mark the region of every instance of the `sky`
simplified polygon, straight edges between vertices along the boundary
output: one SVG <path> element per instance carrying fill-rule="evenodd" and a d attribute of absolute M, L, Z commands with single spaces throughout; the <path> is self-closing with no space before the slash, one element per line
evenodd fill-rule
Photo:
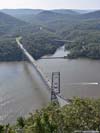
<path fill-rule="evenodd" d="M 24 8 L 39 9 L 100 9 L 100 0 L 0 0 L 0 9 L 4 9 L 5 8 L 9 9 L 10 8 L 14 9 L 15 7 L 15 9 L 18 8 Z"/>

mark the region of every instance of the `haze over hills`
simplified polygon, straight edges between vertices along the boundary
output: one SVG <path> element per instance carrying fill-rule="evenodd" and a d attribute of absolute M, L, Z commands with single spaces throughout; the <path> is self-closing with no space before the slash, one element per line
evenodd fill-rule
<path fill-rule="evenodd" d="M 71 9 L 54 9 L 50 10 L 40 9 L 1 9 L 1 11 L 10 15 L 14 15 L 23 14 L 34 14 L 35 15 L 43 11 L 50 11 L 58 13 L 67 14 L 81 14 L 88 13 L 93 11 L 95 10 L 85 10 Z"/>
<path fill-rule="evenodd" d="M 65 14 L 74 15 L 76 14 L 77 15 L 81 13 L 77 12 L 77 10 L 65 9 L 56 9 L 54 10 L 50 10 L 57 13 Z"/>
<path fill-rule="evenodd" d="M 81 10 L 76 9 L 78 10 L 74 9 L 72 10 L 75 11 L 80 14 L 91 13 L 89 12 L 97 11 L 95 10 L 91 10 L 93 9 L 89 10 L 83 10 L 79 9 Z"/>
<path fill-rule="evenodd" d="M 35 10 L 31 9 L 5 9 L 1 10 L 1 11 L 7 14 L 17 18 L 23 20 L 27 22 L 28 21 L 29 22 L 35 18 L 33 17 L 44 10 L 40 9 L 35 9 L 37 10 L 33 9 Z"/>
<path fill-rule="evenodd" d="M 84 19 L 92 18 L 92 19 L 100 17 L 99 15 L 99 11 L 94 11 L 94 12 L 91 10 L 79 10 L 63 9 L 48 10 L 36 9 L 5 9 L 1 10 L 1 11 L 7 14 L 22 20 L 28 22 L 32 24 L 32 23 L 35 24 L 35 23 L 38 24 L 42 24 L 42 22 L 43 20 L 43 23 L 48 22 L 54 21 L 58 20 L 61 21 L 63 20 L 67 22 L 66 20 L 70 21 L 71 19 L 73 22 L 73 18 L 75 20 L 79 19 L 78 20 L 83 18 Z"/>
<path fill-rule="evenodd" d="M 87 18 L 86 19 L 91 16 L 92 17 L 94 16 L 95 18 L 95 14 L 92 15 L 92 12 L 84 10 L 79 10 L 63 9 L 48 10 L 36 9 L 5 9 L 1 10 L 1 11 L 7 14 L 22 20 L 32 24 L 32 23 L 35 24 L 42 24 L 42 20 L 44 24 L 44 22 L 49 22 L 58 20 L 61 21 L 63 20 L 67 22 L 66 20 L 70 21 L 71 19 L 73 22 L 73 18 L 75 20 L 83 18 L 83 19 Z M 87 13 L 90 12 L 89 14 Z M 97 14 L 96 16 L 98 16 Z"/>
<path fill-rule="evenodd" d="M 50 12 L 52 16 L 52 18 L 55 14 L 56 13 L 58 13 L 58 15 L 56 14 L 55 18 L 56 16 L 57 18 L 59 14 L 59 16 L 60 18 L 63 13 L 63 17 L 65 15 L 71 16 L 69 15 L 76 15 L 90 12 L 91 11 L 82 10 L 78 10 L 64 9 L 58 9 L 50 10 L 36 9 L 2 9 L 4 10 L 0 10 L 3 12 L 10 15 L 15 17 L 19 19 L 26 20 L 24 21 L 30 22 L 35 19 L 34 18 L 34 17 L 37 18 L 36 14 L 37 15 L 38 15 L 42 17 L 41 15 L 48 15 L 48 18 L 50 17 Z M 48 11 L 48 14 L 47 13 Z"/>
<path fill-rule="evenodd" d="M 35 15 L 43 11 L 43 9 L 2 9 L 1 11 L 10 15 L 15 15 L 24 14 L 28 15 L 26 14 L 34 14 Z"/>
<path fill-rule="evenodd" d="M 34 24 L 34 20 L 37 24 L 38 23 L 37 21 L 45 19 L 46 16 L 46 20 L 49 21 L 51 19 L 57 19 L 61 18 L 60 19 L 64 17 L 67 17 L 65 16 L 64 15 L 67 15 L 69 17 L 71 15 L 79 14 L 77 12 L 70 10 L 61 10 L 63 9 L 59 10 L 61 9 L 57 10 L 48 10 L 34 9 L 2 9 L 4 10 L 0 10 L 3 12 L 19 19 L 23 20 L 27 22 L 32 22 L 32 20 Z M 63 16 L 62 15 L 63 13 Z"/>

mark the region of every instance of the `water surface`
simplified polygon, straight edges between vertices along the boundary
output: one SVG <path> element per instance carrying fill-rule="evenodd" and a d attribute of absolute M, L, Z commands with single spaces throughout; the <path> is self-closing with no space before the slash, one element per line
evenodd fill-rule
<path fill-rule="evenodd" d="M 29 112 L 36 111 L 34 110 L 39 109 L 44 106 L 49 102 L 50 102 L 50 94 L 46 88 L 45 84 L 42 81 L 37 73 L 34 69 L 29 63 L 23 62 L 12 62 L 8 63 L 4 62 L 6 63 L 0 63 L 0 123 L 6 123 L 10 122 L 11 123 L 15 122 L 16 118 L 19 116 L 27 116 Z M 61 91 L 62 95 L 66 98 L 71 98 L 74 96 L 86 97 L 95 98 L 100 98 L 100 60 L 78 59 L 71 60 L 67 59 L 41 59 L 37 61 L 37 64 L 39 64 L 40 68 L 44 73 L 49 80 L 51 80 L 51 76 L 52 72 L 57 72 L 57 71 L 61 73 Z M 54 55 L 50 56 L 51 57 L 59 57 L 64 56 L 69 52 L 65 51 L 64 52 L 64 47 L 62 47 L 56 51 Z"/>
<path fill-rule="evenodd" d="M 38 64 L 39 64 L 41 68 L 48 77 L 49 78 L 51 79 L 51 73 L 57 71 L 61 73 L 61 92 L 64 97 L 68 98 L 72 98 L 74 96 L 86 97 L 95 98 L 99 98 L 100 96 L 100 62 L 99 60 L 81 59 L 75 59 L 71 60 L 67 59 L 40 59 L 42 60 L 38 60 Z M 64 51 L 64 46 L 59 49 L 58 49 L 54 55 L 53 55 L 49 57 L 62 57 L 67 55 L 68 51 Z"/>
<path fill-rule="evenodd" d="M 30 64 L 22 62 L 17 62 L 15 63 L 0 63 L 0 122 L 2 123 L 6 123 L 10 122 L 11 123 L 15 121 L 18 116 L 25 116 L 30 112 L 32 112 L 44 106 L 49 102 L 50 98 L 49 92 L 45 89 L 47 89 L 34 69 Z"/>

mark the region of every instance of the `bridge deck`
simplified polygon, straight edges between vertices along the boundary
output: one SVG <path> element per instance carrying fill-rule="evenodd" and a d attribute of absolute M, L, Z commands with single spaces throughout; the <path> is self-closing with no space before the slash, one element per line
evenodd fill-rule
<path fill-rule="evenodd" d="M 34 59 L 23 46 L 20 42 L 20 39 L 22 38 L 16 38 L 16 41 L 18 45 L 22 51 L 26 56 L 33 66 L 37 72 L 40 76 L 42 80 L 46 85 L 47 86 L 49 91 L 52 92 L 50 91 L 51 89 L 51 84 L 47 78 L 44 77 L 46 77 L 42 72 L 39 67 L 36 63 Z M 62 96 L 56 95 L 58 99 L 59 104 L 61 107 L 69 103 L 68 102 L 68 101 L 61 97 Z"/>

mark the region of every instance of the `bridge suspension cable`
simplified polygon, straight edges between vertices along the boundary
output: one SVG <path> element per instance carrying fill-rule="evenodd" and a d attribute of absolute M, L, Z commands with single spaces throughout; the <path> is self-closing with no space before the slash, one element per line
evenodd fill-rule
<path fill-rule="evenodd" d="M 53 87 L 53 83 L 51 87 L 51 84 L 50 82 L 43 73 L 38 65 L 37 65 L 35 60 L 28 52 L 23 46 L 23 44 L 21 44 L 20 40 L 23 38 L 19 37 L 15 39 L 17 40 L 16 41 L 20 49 L 22 50 L 23 54 L 25 54 L 25 55 L 33 66 L 40 76 L 42 80 L 46 85 L 48 88 L 48 89 L 51 93 L 51 98 L 53 101 L 53 97 L 57 99 L 58 102 L 61 107 L 67 104 L 68 104 L 70 103 L 59 95 L 60 93 L 60 77 L 59 79 L 60 73 L 55 73 L 59 75 L 57 79 L 56 77 L 56 81 L 58 78 L 58 87 L 55 87 L 54 85 L 54 90 L 52 87 Z"/>

